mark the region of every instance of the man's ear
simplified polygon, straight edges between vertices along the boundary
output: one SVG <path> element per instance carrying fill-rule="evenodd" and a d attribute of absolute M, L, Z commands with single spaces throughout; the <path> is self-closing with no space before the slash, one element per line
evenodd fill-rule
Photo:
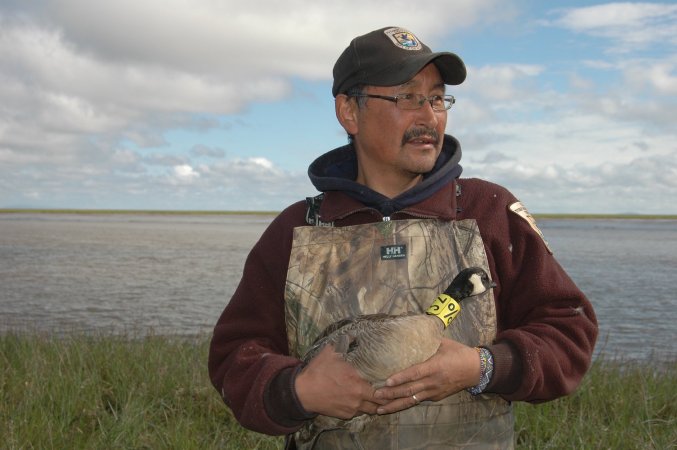
<path fill-rule="evenodd" d="M 339 122 L 348 134 L 353 135 L 357 134 L 358 130 L 358 122 L 357 117 L 359 112 L 357 103 L 353 97 L 349 97 L 343 94 L 336 95 L 335 106 L 336 116 Z"/>

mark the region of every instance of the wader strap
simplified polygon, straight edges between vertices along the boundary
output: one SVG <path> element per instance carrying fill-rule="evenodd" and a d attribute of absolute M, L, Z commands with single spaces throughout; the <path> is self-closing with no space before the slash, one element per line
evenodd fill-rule
<path fill-rule="evenodd" d="M 308 225 L 315 226 L 333 227 L 335 222 L 323 222 L 320 218 L 320 208 L 324 197 L 323 193 L 313 197 L 306 197 L 306 204 L 307 205 L 306 212 L 306 222 Z"/>

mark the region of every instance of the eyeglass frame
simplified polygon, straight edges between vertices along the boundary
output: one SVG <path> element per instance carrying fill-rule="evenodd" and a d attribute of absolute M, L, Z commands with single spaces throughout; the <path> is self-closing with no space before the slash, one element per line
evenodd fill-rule
<path fill-rule="evenodd" d="M 449 94 L 443 95 L 436 95 L 426 96 L 422 94 L 399 94 L 395 96 L 389 96 L 373 94 L 351 94 L 350 97 L 372 98 L 388 100 L 395 103 L 397 108 L 404 110 L 417 110 L 423 107 L 424 103 L 428 102 L 433 110 L 438 112 L 447 111 L 455 104 L 456 100 L 454 96 Z M 418 100 L 418 107 L 414 108 L 403 108 L 398 100 L 408 96 L 415 96 Z M 443 109 L 436 109 L 433 105 L 434 97 L 439 97 L 448 106 Z"/>

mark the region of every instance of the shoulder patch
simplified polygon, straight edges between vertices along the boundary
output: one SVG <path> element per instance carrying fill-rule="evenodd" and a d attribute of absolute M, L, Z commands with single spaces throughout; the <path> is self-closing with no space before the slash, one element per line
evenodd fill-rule
<path fill-rule="evenodd" d="M 510 211 L 516 214 L 527 222 L 536 233 L 540 236 L 544 243 L 549 253 L 551 254 L 553 253 L 548 243 L 540 229 L 538 227 L 535 220 L 532 215 L 528 212 L 527 208 L 519 200 L 509 206 Z"/>

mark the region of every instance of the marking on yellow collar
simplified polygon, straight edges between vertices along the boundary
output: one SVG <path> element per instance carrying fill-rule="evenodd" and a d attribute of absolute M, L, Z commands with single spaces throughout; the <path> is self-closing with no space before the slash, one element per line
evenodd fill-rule
<path fill-rule="evenodd" d="M 444 324 L 445 329 L 456 317 L 460 311 L 460 306 L 458 302 L 450 296 L 446 294 L 440 294 L 426 311 L 426 314 L 438 317 Z"/>

